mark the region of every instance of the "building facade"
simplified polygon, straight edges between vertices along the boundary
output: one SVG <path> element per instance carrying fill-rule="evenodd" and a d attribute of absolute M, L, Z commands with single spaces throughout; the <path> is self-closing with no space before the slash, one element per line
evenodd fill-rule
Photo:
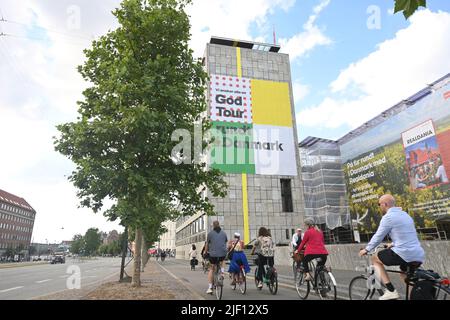
<path fill-rule="evenodd" d="M 19 250 L 21 255 L 27 256 L 31 241 L 36 212 L 28 203 L 25 199 L 19 197 L 0 189 L 0 256 L 4 255 L 8 249 L 14 249 L 18 255 L 20 253 L 16 250 Z"/>
<path fill-rule="evenodd" d="M 299 143 L 301 163 L 302 179 L 304 184 L 305 216 L 313 218 L 316 223 L 320 226 L 324 232 L 325 242 L 329 244 L 342 243 L 349 243 L 353 242 L 353 236 L 345 182 L 344 177 L 339 146 L 336 141 L 313 137 L 308 137 Z"/>
<path fill-rule="evenodd" d="M 156 246 L 156 247 L 164 250 L 168 249 L 172 250 L 176 249 L 175 240 L 176 234 L 175 229 L 176 231 L 176 222 L 171 221 L 167 221 L 163 223 L 163 225 L 167 230 L 167 232 L 162 235 L 161 236 L 159 241 Z"/>
<path fill-rule="evenodd" d="M 212 37 L 206 48 L 204 63 L 210 77 L 208 109 L 208 117 L 212 122 L 214 131 L 220 138 L 210 154 L 210 166 L 226 173 L 225 180 L 229 186 L 226 198 L 215 198 L 206 191 L 208 197 L 214 205 L 217 216 L 206 216 L 202 213 L 189 217 L 180 218 L 176 223 L 176 244 L 178 257 L 186 257 L 192 243 L 197 243 L 201 247 L 214 220 L 218 220 L 229 238 L 236 232 L 240 233 L 243 240 L 248 243 L 257 237 L 258 229 L 263 226 L 269 229 L 276 244 L 285 246 L 289 243 L 295 229 L 303 223 L 304 207 L 294 103 L 292 91 L 289 56 L 278 52 L 281 47 L 274 45 Z"/>

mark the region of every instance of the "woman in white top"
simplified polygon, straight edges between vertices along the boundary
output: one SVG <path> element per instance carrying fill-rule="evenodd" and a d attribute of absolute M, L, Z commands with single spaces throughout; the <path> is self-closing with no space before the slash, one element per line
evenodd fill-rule
<path fill-rule="evenodd" d="M 197 263 L 197 252 L 196 247 L 193 243 L 191 250 L 190 249 L 189 254 L 190 260 L 191 270 L 195 270 L 195 266 Z"/>

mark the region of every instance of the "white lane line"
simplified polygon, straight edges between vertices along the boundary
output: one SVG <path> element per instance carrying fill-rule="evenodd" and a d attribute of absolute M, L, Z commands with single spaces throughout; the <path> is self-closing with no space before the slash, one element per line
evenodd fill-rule
<path fill-rule="evenodd" d="M 3 293 L 19 289 L 23 288 L 23 286 L 19 286 L 21 287 L 16 287 L 8 289 L 2 290 L 1 289 L 0 293 Z"/>
<path fill-rule="evenodd" d="M 40 283 L 38 284 L 43 283 L 53 280 L 51 279 L 45 279 L 47 280 L 36 281 L 36 283 Z"/>
<path fill-rule="evenodd" d="M 64 276 L 59 276 L 59 278 L 66 278 L 70 276 L 68 275 L 62 275 Z"/>

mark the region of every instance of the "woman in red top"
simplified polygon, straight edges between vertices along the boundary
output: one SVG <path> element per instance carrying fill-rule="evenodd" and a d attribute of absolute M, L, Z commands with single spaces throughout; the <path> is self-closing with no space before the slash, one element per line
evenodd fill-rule
<path fill-rule="evenodd" d="M 297 254 L 300 251 L 306 246 L 304 257 L 302 262 L 304 271 L 306 274 L 305 280 L 310 282 L 311 278 L 309 272 L 309 262 L 314 259 L 321 258 L 318 262 L 317 266 L 323 267 L 326 262 L 328 253 L 325 247 L 323 234 L 321 230 L 315 226 L 313 218 L 306 218 L 304 221 L 307 230 L 304 234 L 303 239 L 296 251 Z"/>

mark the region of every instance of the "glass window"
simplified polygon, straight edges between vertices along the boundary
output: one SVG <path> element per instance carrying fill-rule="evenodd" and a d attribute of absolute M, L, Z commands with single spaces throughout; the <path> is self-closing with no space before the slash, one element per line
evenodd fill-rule
<path fill-rule="evenodd" d="M 281 184 L 281 188 L 282 204 L 282 211 L 285 212 L 293 212 L 292 192 L 291 185 L 291 180 L 289 179 L 282 179 L 280 180 Z"/>

